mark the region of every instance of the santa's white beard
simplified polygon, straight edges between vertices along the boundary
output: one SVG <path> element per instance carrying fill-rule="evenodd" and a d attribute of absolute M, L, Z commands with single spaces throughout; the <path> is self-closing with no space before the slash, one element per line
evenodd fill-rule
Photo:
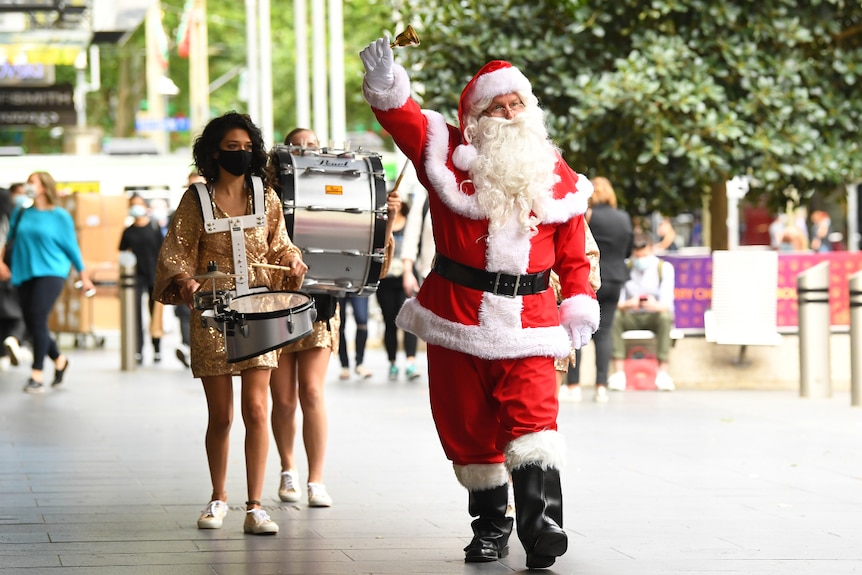
<path fill-rule="evenodd" d="M 511 120 L 492 117 L 479 117 L 472 141 L 479 154 L 469 173 L 476 191 L 478 203 L 490 220 L 489 234 L 493 234 L 504 226 L 516 208 L 520 227 L 524 232 L 535 230 L 536 226 L 545 216 L 542 200 L 548 196 L 557 179 L 554 171 L 557 160 L 557 150 L 549 140 L 543 121 L 543 113 L 539 108 L 526 109 Z"/>

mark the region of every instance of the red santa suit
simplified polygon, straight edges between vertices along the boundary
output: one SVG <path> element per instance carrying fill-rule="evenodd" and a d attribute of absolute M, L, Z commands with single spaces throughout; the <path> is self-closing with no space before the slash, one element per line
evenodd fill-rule
<path fill-rule="evenodd" d="M 448 125 L 439 113 L 422 110 L 410 96 L 410 84 L 405 69 L 395 64 L 392 88 L 376 93 L 366 84 L 363 90 L 379 121 L 415 166 L 419 180 L 428 191 L 436 253 L 463 266 L 501 274 L 508 287 L 497 294 L 464 286 L 433 272 L 425 280 L 416 298 L 408 299 L 398 316 L 397 325 L 427 341 L 432 409 L 443 447 L 455 466 L 457 477 L 468 489 L 486 489 L 506 482 L 505 462 L 510 468 L 537 461 L 558 468 L 562 463 L 564 448 L 556 430 L 557 403 L 553 359 L 569 355 L 572 333 L 578 347 L 598 328 L 599 309 L 588 280 L 590 268 L 585 252 L 584 213 L 593 188 L 587 179 L 573 172 L 558 155 L 555 171 L 557 181 L 544 200 L 544 218 L 533 231 L 523 231 L 515 213 L 496 234 L 489 235 L 489 217 L 479 205 L 467 167 L 476 152 L 456 126 Z M 532 93 L 528 80 L 506 62 L 493 62 L 483 68 L 464 90 L 461 101 L 461 125 L 471 100 L 511 93 Z M 553 289 L 512 297 L 511 276 L 540 273 L 552 269 L 559 273 L 564 301 L 558 311 Z"/>

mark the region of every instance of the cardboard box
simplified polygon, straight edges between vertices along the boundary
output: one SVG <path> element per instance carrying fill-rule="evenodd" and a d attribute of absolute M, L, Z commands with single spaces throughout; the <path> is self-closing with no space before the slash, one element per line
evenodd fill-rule
<path fill-rule="evenodd" d="M 97 293 L 94 297 L 88 298 L 81 294 L 80 290 L 66 289 L 58 299 L 49 318 L 49 329 L 54 332 L 64 333 L 87 334 L 103 331 L 120 331 L 120 299 L 113 295 L 105 295 Z"/>
<path fill-rule="evenodd" d="M 77 233 L 78 242 L 84 261 L 115 262 L 119 262 L 119 246 L 124 228 L 121 226 L 101 227 L 92 227 L 78 228 Z"/>
<path fill-rule="evenodd" d="M 118 195 L 105 195 L 93 193 L 76 193 L 61 198 L 61 204 L 72 216 L 76 228 L 113 227 L 125 228 L 128 212 L 128 201 L 126 197 Z"/>

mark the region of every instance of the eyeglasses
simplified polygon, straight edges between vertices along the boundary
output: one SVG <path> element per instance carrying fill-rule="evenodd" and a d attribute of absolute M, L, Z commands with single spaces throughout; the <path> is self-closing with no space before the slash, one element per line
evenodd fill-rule
<path fill-rule="evenodd" d="M 520 112 L 525 108 L 525 104 L 519 100 L 520 101 L 513 102 L 506 106 L 499 104 L 494 105 L 482 112 L 483 116 L 498 117 L 506 117 L 510 112 L 514 115 Z"/>

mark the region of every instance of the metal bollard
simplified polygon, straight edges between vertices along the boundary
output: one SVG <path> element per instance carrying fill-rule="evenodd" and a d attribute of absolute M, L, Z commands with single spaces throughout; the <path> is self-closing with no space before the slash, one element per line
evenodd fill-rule
<path fill-rule="evenodd" d="M 851 275 L 849 279 L 850 336 L 851 379 L 850 383 L 851 395 L 851 406 L 862 406 L 862 272 L 858 272 Z"/>
<path fill-rule="evenodd" d="M 140 306 L 140 301 L 136 302 L 136 257 L 132 252 L 122 251 L 119 257 L 119 281 L 120 315 L 120 335 L 121 371 L 133 371 L 136 367 L 135 354 L 137 333 L 136 318 L 136 306 Z"/>
<path fill-rule="evenodd" d="M 829 300 L 829 261 L 824 261 L 797 275 L 800 370 L 800 397 L 826 398 L 831 397 L 830 311 Z"/>

